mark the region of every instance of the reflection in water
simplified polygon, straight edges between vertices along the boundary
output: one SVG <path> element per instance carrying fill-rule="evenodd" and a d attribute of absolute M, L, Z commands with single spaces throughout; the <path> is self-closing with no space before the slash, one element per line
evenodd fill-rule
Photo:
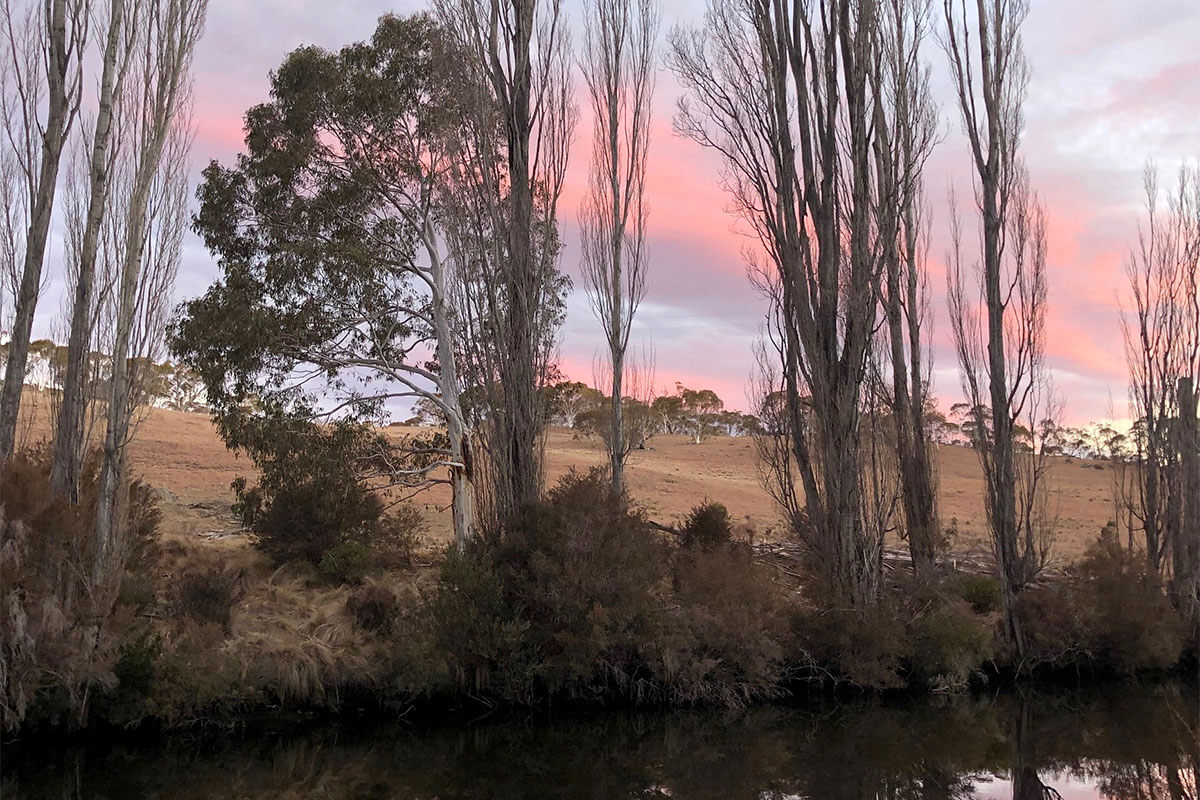
<path fill-rule="evenodd" d="M 813 798 L 817 800 L 944 800 L 1009 796 L 1022 800 L 1089 797 L 1122 800 L 1197 800 L 1197 710 L 1200 699 L 1194 686 L 1115 687 L 1102 693 L 1010 696 L 908 706 L 858 703 L 799 709 L 764 708 L 731 717 L 712 712 L 638 713 L 614 712 L 549 720 L 519 719 L 466 727 L 427 729 L 398 725 L 340 725 L 281 736 L 171 737 L 159 745 L 71 751 L 52 759 L 28 751 L 5 759 L 2 793 L 6 800 L 22 798 L 381 798 Z"/>

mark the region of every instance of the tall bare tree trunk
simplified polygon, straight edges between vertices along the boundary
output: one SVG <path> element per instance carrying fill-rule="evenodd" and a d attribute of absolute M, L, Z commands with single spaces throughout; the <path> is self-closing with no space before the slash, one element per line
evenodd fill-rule
<path fill-rule="evenodd" d="M 655 45 L 661 13 L 651 0 L 593 0 L 585 25 L 585 52 L 582 65 L 590 96 L 593 115 L 593 153 L 589 193 L 579 211 L 582 245 L 582 273 L 592 306 L 604 330 L 611 370 L 609 435 L 606 440 L 613 491 L 619 494 L 624 491 L 624 468 L 631 446 L 623 416 L 627 350 L 633 317 L 646 291 L 645 207 L 643 201 L 651 116 Z"/>
<path fill-rule="evenodd" d="M 1180 524 L 1174 541 L 1172 591 L 1176 603 L 1186 613 L 1193 624 L 1200 624 L 1200 435 L 1197 404 L 1197 388 L 1191 376 L 1178 378 L 1177 391 L 1177 406 L 1179 410 L 1177 441 L 1179 457 L 1178 499 Z"/>
<path fill-rule="evenodd" d="M 1148 164 L 1144 177 L 1147 218 L 1139 228 L 1139 241 L 1126 262 L 1132 306 L 1122 318 L 1130 380 L 1130 412 L 1135 421 L 1132 476 L 1126 485 L 1117 485 L 1118 504 L 1128 513 L 1130 538 L 1139 533 L 1145 548 L 1147 571 L 1159 581 L 1169 575 L 1168 588 L 1175 603 L 1195 620 L 1200 618 L 1200 507 L 1200 480 L 1197 476 L 1196 387 L 1200 380 L 1200 166 L 1184 166 L 1163 210 L 1160 204 L 1157 172 Z"/>
<path fill-rule="evenodd" d="M 164 150 L 190 86 L 190 66 L 194 48 L 202 32 L 207 0 L 157 0 L 149 10 L 149 30 L 144 43 L 140 68 L 140 93 L 132 158 L 134 167 L 123 235 L 123 259 L 118 280 L 116 321 L 107 407 L 107 415 L 96 511 L 93 585 L 110 586 L 124 555 L 117 534 L 123 509 L 120 494 L 125 472 L 125 455 L 131 417 L 130 345 L 133 334 L 149 220 L 147 212 L 153 183 L 163 161 Z"/>
<path fill-rule="evenodd" d="M 128 31 L 137 29 L 136 6 L 129 26 L 125 25 L 126 0 L 111 0 L 109 26 L 103 53 L 98 106 L 89 165 L 89 196 L 73 300 L 62 397 L 54 433 L 51 479 L 51 490 L 76 502 L 84 449 L 84 436 L 93 318 L 95 272 L 101 229 L 109 197 L 110 176 L 116 161 L 117 149 L 112 143 L 115 101 L 120 97 L 131 49 Z"/>
<path fill-rule="evenodd" d="M 468 388 L 480 391 L 487 409 L 481 410 L 484 449 L 475 467 L 486 466 L 486 480 L 479 481 L 481 514 L 492 527 L 507 521 L 541 493 L 545 404 L 543 393 L 554 333 L 560 322 L 558 256 L 556 213 L 576 115 L 571 95 L 561 0 L 438 0 L 439 17 L 458 40 L 477 94 L 474 112 L 464 122 L 464 146 L 471 155 L 461 164 L 454 191 L 459 205 L 451 252 L 459 277 L 462 356 Z"/>
<path fill-rule="evenodd" d="M 882 303 L 886 319 L 891 378 L 889 401 L 894 425 L 906 535 L 915 574 L 928 576 L 935 562 L 939 538 L 931 447 L 925 419 L 928 374 L 922 361 L 926 342 L 922 336 L 922 325 L 928 318 L 924 265 L 928 241 L 923 184 L 923 167 L 936 141 L 937 115 L 929 92 L 929 68 L 920 59 L 921 46 L 929 26 L 928 0 L 887 0 L 881 14 L 882 61 L 877 110 L 882 145 L 876 148 L 880 184 L 878 216 L 885 268 Z"/>
<path fill-rule="evenodd" d="M 879 583 L 882 543 L 879 527 L 864 523 L 864 460 L 860 424 L 869 350 L 872 346 L 882 264 L 875 238 L 877 117 L 873 99 L 879 88 L 879 3 L 842 1 L 761 3 L 750 0 L 711 0 L 703 30 L 673 32 L 671 66 L 687 90 L 674 122 L 679 132 L 722 153 L 734 204 L 758 236 L 765 261 L 751 267 L 777 310 L 773 317 L 786 417 L 783 427 L 792 455 L 772 463 L 794 467 L 803 486 L 803 508 L 784 508 L 812 557 L 833 603 L 856 607 L 874 604 Z M 796 480 L 792 474 L 771 477 L 770 482 L 777 489 Z M 777 495 L 795 503 L 801 494 L 785 488 Z"/>
<path fill-rule="evenodd" d="M 70 9 L 66 0 L 51 0 L 46 3 L 45 22 L 47 109 L 45 125 L 40 130 L 42 146 L 37 178 L 31 185 L 30 223 L 25 242 L 26 246 L 3 387 L 0 391 L 0 459 L 9 458 L 13 452 L 33 322 L 39 293 L 62 151 L 79 107 L 82 52 L 86 38 L 88 7 L 79 2 L 72 3 Z M 38 124 L 36 109 L 28 109 L 23 123 L 28 131 Z M 25 76 L 27 80 L 38 80 L 37 76 Z M 14 51 L 17 43 L 9 41 Z"/>
<path fill-rule="evenodd" d="M 1045 222 L 1040 208 L 1029 187 L 1018 153 L 1022 103 L 1028 79 L 1019 30 L 1029 8 L 1025 0 L 973 0 L 973 20 L 966 0 L 944 0 L 946 31 L 943 44 L 949 59 L 960 112 L 969 141 L 982 234 L 981 292 L 986 316 L 983 333 L 977 329 L 972 300 L 965 295 L 960 233 L 955 215 L 949 279 L 951 318 L 965 393 L 971 405 L 976 431 L 974 441 L 986 478 L 985 500 L 1001 586 L 1005 638 L 1020 662 L 1027 646 L 1017 607 L 1019 594 L 1039 562 L 1031 547 L 1039 518 L 1043 458 L 1035 455 L 1028 473 L 1030 484 L 1019 491 L 1014 424 L 1024 413 L 1034 417 L 1048 390 L 1049 380 L 1044 368 L 1045 258 Z"/>

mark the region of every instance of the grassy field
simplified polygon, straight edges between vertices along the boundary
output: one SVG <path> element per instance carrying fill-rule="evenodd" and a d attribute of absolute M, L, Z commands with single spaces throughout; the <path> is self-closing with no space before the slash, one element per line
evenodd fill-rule
<path fill-rule="evenodd" d="M 714 438 L 695 445 L 686 436 L 654 436 L 646 449 L 632 453 L 627 474 L 632 497 L 657 521 L 669 524 L 706 498 L 724 503 L 741 527 L 741 533 L 762 540 L 780 536 L 780 519 L 758 483 L 752 442 L 746 438 Z M 237 527 L 227 508 L 232 498 L 230 483 L 235 477 L 253 473 L 250 461 L 226 450 L 206 416 L 155 409 L 143 420 L 131 449 L 132 470 L 150 484 L 166 491 L 166 532 L 209 534 L 232 532 Z M 1051 476 L 1059 528 L 1053 554 L 1064 562 L 1079 558 L 1112 515 L 1110 467 L 1104 463 L 1057 458 Z M 983 477 L 975 454 L 966 448 L 943 445 L 935 455 L 939 477 L 939 506 L 943 526 L 955 526 L 958 532 L 951 544 L 953 551 L 970 554 L 988 550 L 985 514 L 982 503 Z M 569 429 L 551 428 L 547 441 L 547 478 L 551 483 L 571 469 L 588 469 L 605 461 L 599 443 L 574 436 Z M 428 538 L 432 546 L 450 540 L 449 489 L 439 485 L 416 499 L 428 522 Z M 28 442 L 47 435 L 45 408 L 35 409 L 22 434 Z"/>

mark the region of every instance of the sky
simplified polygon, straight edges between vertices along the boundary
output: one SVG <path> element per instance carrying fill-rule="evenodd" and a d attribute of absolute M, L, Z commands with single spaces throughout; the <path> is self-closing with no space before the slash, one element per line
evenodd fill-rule
<path fill-rule="evenodd" d="M 1200 158 L 1200 0 L 1034 0 L 1023 33 L 1031 73 L 1022 146 L 1033 185 L 1046 203 L 1049 226 L 1049 276 L 1048 353 L 1068 425 L 1127 413 L 1119 298 L 1124 285 L 1123 261 L 1136 238 L 1143 168 L 1152 159 L 1168 178 L 1184 160 Z M 654 351 L 654 388 L 673 392 L 675 383 L 716 390 L 728 407 L 746 409 L 753 351 L 767 304 L 748 283 L 741 251 L 745 243 L 718 182 L 720 160 L 713 154 L 673 134 L 671 122 L 680 88 L 664 66 L 658 76 L 647 183 L 650 264 L 647 295 L 635 319 L 632 348 Z M 194 175 L 213 158 L 228 164 L 241 148 L 243 112 L 268 98 L 269 74 L 294 47 L 311 44 L 334 49 L 369 36 L 380 14 L 419 11 L 427 5 L 417 1 L 210 0 L 208 24 L 195 61 Z M 940 49 L 929 48 L 944 139 L 927 166 L 926 183 L 933 212 L 930 274 L 935 391 L 944 409 L 961 397 L 946 311 L 944 267 L 949 189 L 970 197 L 969 162 Z M 592 383 L 593 362 L 604 343 L 578 279 L 561 337 L 560 363 L 567 376 Z M 565 246 L 561 268 L 578 278 L 577 214 L 590 158 L 590 127 L 585 114 L 578 127 L 559 213 Z M 218 268 L 197 237 L 188 235 L 176 293 L 179 301 L 198 295 L 218 276 Z M 700 24 L 702 1 L 664 0 L 663 30 Z M 583 0 L 566 0 L 566 14 L 577 28 L 582 16 Z M 583 107 L 582 79 L 576 74 L 576 91 Z"/>

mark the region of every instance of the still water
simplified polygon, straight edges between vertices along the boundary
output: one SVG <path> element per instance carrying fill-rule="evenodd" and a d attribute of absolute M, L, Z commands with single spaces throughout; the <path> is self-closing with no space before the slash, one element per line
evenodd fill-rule
<path fill-rule="evenodd" d="M 1198 800 L 1200 696 L 1193 685 L 1114 686 L 1082 692 L 925 700 L 920 703 L 850 702 L 754 709 L 736 714 L 701 711 L 646 713 L 624 711 L 511 718 L 457 725 L 345 723 L 270 734 L 219 736 L 172 735 L 154 743 L 100 745 L 55 752 L 8 751 L 0 790 L 5 800 L 28 798 L 442 798 L 777 798 L 925 800 L 959 798 Z"/>

